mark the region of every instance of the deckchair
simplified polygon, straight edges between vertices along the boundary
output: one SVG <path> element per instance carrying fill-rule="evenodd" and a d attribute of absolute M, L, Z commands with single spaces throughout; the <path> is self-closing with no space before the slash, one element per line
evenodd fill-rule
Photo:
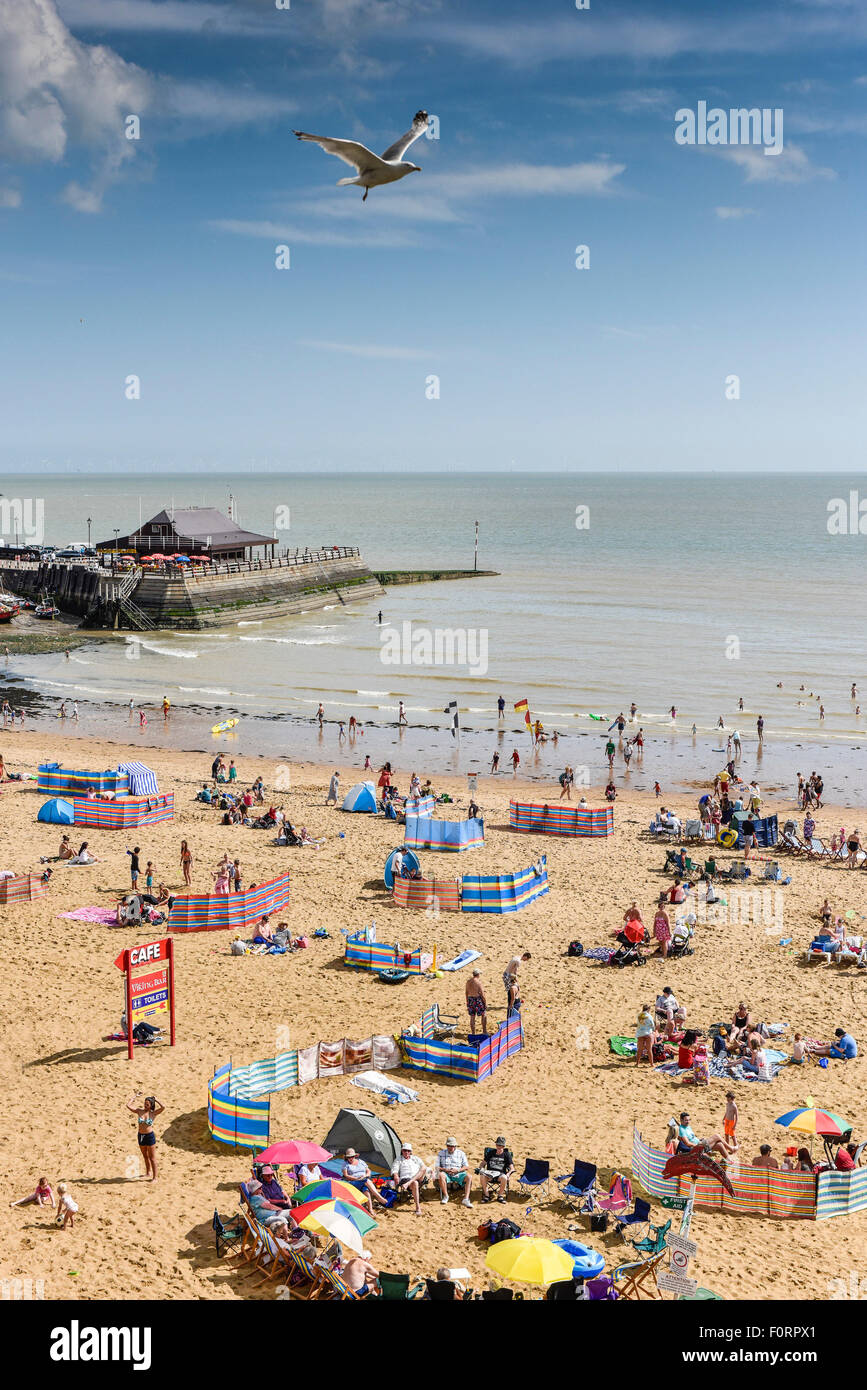
<path fill-rule="evenodd" d="M 411 1276 L 407 1274 L 396 1274 L 380 1271 L 378 1276 L 379 1290 L 379 1296 L 386 1301 L 404 1301 L 413 1299 L 419 1294 L 425 1293 L 425 1285 L 423 1280 L 417 1280 L 411 1287 Z"/>
<path fill-rule="evenodd" d="M 633 1199 L 632 1188 L 630 1180 L 615 1172 L 606 1196 L 597 1199 L 596 1205 L 602 1210 L 607 1211 L 614 1215 L 619 1215 L 627 1210 Z"/>
<path fill-rule="evenodd" d="M 226 1226 L 215 1208 L 212 1223 L 212 1228 L 215 1234 L 215 1245 L 217 1256 L 222 1259 L 225 1255 L 241 1255 L 242 1241 L 245 1229 L 239 1215 L 238 1224 L 231 1226 Z"/>
<path fill-rule="evenodd" d="M 299 1252 L 292 1251 L 290 1255 L 290 1270 L 298 1274 L 303 1282 L 302 1286 L 294 1283 L 290 1287 L 290 1295 L 308 1301 L 318 1298 L 322 1290 L 323 1284 L 320 1268 L 316 1266 Z"/>
<path fill-rule="evenodd" d="M 242 1207 L 240 1211 L 240 1218 L 245 1228 L 238 1254 L 242 1264 L 252 1265 L 254 1269 L 262 1247 L 262 1243 L 258 1225 L 246 1210 Z"/>
<path fill-rule="evenodd" d="M 531 1192 L 537 1191 L 547 1197 L 550 1195 L 550 1164 L 548 1160 L 531 1158 L 525 1160 L 524 1173 L 516 1180 L 522 1192 L 527 1191 Z"/>
<path fill-rule="evenodd" d="M 829 858 L 833 857 L 833 852 L 824 843 L 819 837 L 814 835 L 809 844 L 805 846 L 810 857 L 817 858 Z"/>
<path fill-rule="evenodd" d="M 617 1294 L 620 1299 L 640 1301 L 644 1297 L 650 1300 L 663 1298 L 656 1285 L 658 1268 L 665 1258 L 668 1251 L 663 1251 L 649 1260 L 626 1263 L 614 1269 L 612 1276 Z"/>
<path fill-rule="evenodd" d="M 575 1159 L 572 1174 L 560 1175 L 556 1180 L 560 1191 L 567 1205 L 578 1214 L 595 1210 L 595 1191 L 597 1171 L 596 1165 Z"/>
<path fill-rule="evenodd" d="M 371 1295 L 363 1295 L 350 1288 L 339 1275 L 332 1270 L 323 1267 L 323 1292 L 330 1287 L 332 1291 L 331 1298 L 340 1301 L 362 1301 Z"/>
<path fill-rule="evenodd" d="M 258 1257 L 253 1268 L 253 1272 L 264 1273 L 264 1277 L 251 1287 L 259 1287 L 275 1278 L 279 1271 L 288 1269 L 290 1265 L 288 1254 L 281 1249 L 273 1235 L 266 1226 L 259 1224 L 259 1232 L 262 1243 Z"/>
<path fill-rule="evenodd" d="M 803 854 L 808 852 L 804 843 L 795 831 L 784 832 L 778 842 L 780 847 L 788 850 L 797 855 Z"/>

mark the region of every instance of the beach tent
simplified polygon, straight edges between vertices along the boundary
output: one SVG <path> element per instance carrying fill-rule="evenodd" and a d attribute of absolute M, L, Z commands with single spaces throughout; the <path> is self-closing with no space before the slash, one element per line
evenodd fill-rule
<path fill-rule="evenodd" d="M 393 889 L 394 883 L 393 860 L 398 853 L 402 854 L 404 866 L 413 871 L 420 871 L 420 862 L 413 851 L 401 847 L 391 851 L 386 860 L 384 871 L 384 879 L 385 885 L 389 890 Z"/>
<path fill-rule="evenodd" d="M 129 794 L 134 797 L 146 797 L 158 795 L 159 791 L 156 776 L 148 767 L 139 761 L 131 761 L 119 765 L 118 772 L 127 774 L 129 779 Z"/>
<path fill-rule="evenodd" d="M 44 823 L 64 825 L 74 825 L 74 806 L 69 802 L 59 798 L 52 798 L 43 805 L 38 813 L 37 820 Z"/>
<path fill-rule="evenodd" d="M 345 1153 L 346 1148 L 354 1147 L 363 1161 L 372 1167 L 389 1170 L 400 1157 L 401 1139 L 388 1123 L 377 1118 L 371 1111 L 363 1109 L 341 1109 L 324 1142 L 324 1147 L 334 1154 Z"/>
<path fill-rule="evenodd" d="M 360 782 L 353 786 L 344 799 L 341 809 L 345 811 L 371 813 L 377 813 L 376 791 L 373 782 Z"/>

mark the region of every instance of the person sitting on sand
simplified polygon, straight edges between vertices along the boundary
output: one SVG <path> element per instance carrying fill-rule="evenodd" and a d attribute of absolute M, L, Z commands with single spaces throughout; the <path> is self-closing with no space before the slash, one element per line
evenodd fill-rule
<path fill-rule="evenodd" d="M 68 861 L 72 864 L 83 865 L 91 865 L 97 862 L 96 858 L 89 852 L 88 842 L 83 842 L 74 856 Z"/>
<path fill-rule="evenodd" d="M 203 783 L 201 788 L 196 796 L 196 800 L 207 804 L 211 804 L 213 799 L 211 791 L 207 783 Z"/>
<path fill-rule="evenodd" d="M 38 1206 L 48 1206 L 55 1208 L 55 1198 L 52 1188 L 45 1177 L 40 1177 L 34 1191 L 25 1197 L 9 1203 L 10 1208 L 34 1204 Z"/>
<path fill-rule="evenodd" d="M 615 801 L 617 796 L 617 791 L 613 782 L 609 781 L 605 789 L 605 796 L 607 801 L 611 802 Z"/>
<path fill-rule="evenodd" d="M 765 1143 L 760 1146 L 760 1151 L 758 1156 L 752 1160 L 752 1167 L 761 1168 L 772 1170 L 779 1170 L 780 1166 L 778 1161 L 772 1155 L 771 1145 Z"/>
<path fill-rule="evenodd" d="M 259 923 L 256 929 L 256 933 L 252 939 L 254 944 L 259 944 L 272 945 L 277 944 L 269 924 L 269 918 L 268 914 L 264 914 L 261 918 Z"/>
<path fill-rule="evenodd" d="M 738 1005 L 732 1017 L 732 1037 L 739 1041 L 745 1040 L 754 1025 L 752 1017 L 746 1004 L 742 1000 Z"/>

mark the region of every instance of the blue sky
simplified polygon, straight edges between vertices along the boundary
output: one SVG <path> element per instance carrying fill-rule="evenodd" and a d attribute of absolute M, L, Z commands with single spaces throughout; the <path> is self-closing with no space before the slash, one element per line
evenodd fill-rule
<path fill-rule="evenodd" d="M 865 432 L 863 260 L 867 131 L 867 14 L 859 0 L 655 4 L 594 0 L 581 12 L 564 0 L 294 0 L 286 11 L 265 0 L 0 0 L 0 464 L 8 468 L 537 469 L 862 470 Z M 347 167 L 292 135 L 292 127 L 356 139 L 381 152 L 422 106 L 439 119 L 439 140 L 420 139 L 410 155 L 423 172 L 369 194 L 334 186 Z M 756 148 L 678 146 L 674 112 L 697 106 L 783 108 L 784 152 L 772 158 Z M 292 269 L 275 270 L 275 246 L 289 244 Z M 124 139 L 124 119 L 140 116 L 141 139 Z M 590 246 L 590 269 L 575 269 L 576 245 Z M 139 376 L 141 399 L 125 399 L 124 379 Z M 725 398 L 729 375 L 740 377 L 740 399 Z M 428 377 L 439 377 L 439 399 L 426 395 Z"/>

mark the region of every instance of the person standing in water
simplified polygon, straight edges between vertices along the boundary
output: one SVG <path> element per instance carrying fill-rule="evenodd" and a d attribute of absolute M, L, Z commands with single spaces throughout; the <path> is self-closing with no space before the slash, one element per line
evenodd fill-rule
<path fill-rule="evenodd" d="M 318 720 L 320 731 L 323 727 L 324 717 L 324 708 L 322 703 L 320 701 L 318 707 L 316 716 Z"/>
<path fill-rule="evenodd" d="M 763 744 L 763 738 L 764 720 L 762 715 L 758 716 L 756 725 L 759 745 Z"/>

